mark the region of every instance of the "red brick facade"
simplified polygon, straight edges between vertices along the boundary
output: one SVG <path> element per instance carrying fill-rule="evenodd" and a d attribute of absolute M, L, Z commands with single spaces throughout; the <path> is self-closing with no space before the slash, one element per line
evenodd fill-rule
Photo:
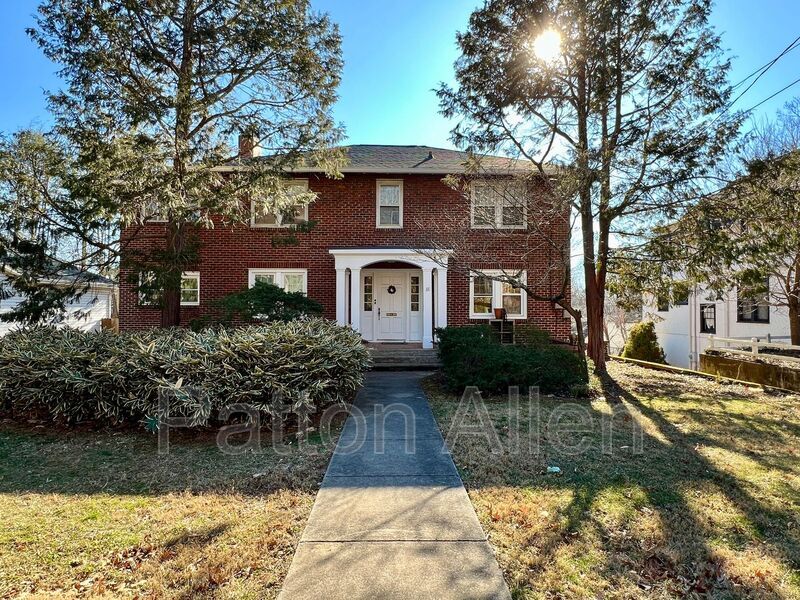
<path fill-rule="evenodd" d="M 469 229 L 469 202 L 443 182 L 441 175 L 400 175 L 346 174 L 343 179 L 333 180 L 319 174 L 295 175 L 308 180 L 310 190 L 318 193 L 318 199 L 309 206 L 309 219 L 318 222 L 311 232 L 297 234 L 299 245 L 275 248 L 272 242 L 281 229 L 240 226 L 197 230 L 201 242 L 200 263 L 193 269 L 200 272 L 200 306 L 181 308 L 182 322 L 187 323 L 203 314 L 211 301 L 248 285 L 248 268 L 306 268 L 308 296 L 322 303 L 327 319 L 336 317 L 336 275 L 330 248 L 430 248 L 433 237 L 438 237 L 438 247 L 447 246 L 449 237 L 456 236 L 461 253 L 452 257 L 448 277 L 448 325 L 469 324 L 469 280 L 463 265 L 479 268 L 526 268 L 529 281 L 546 292 L 559 290 L 562 271 L 544 243 L 538 252 L 535 236 L 529 232 L 513 233 Z M 377 179 L 403 179 L 403 229 L 376 229 L 376 183 Z M 160 308 L 138 305 L 135 288 L 123 272 L 121 279 L 120 304 L 120 325 L 123 330 L 159 326 Z M 559 307 L 528 298 L 527 321 L 547 330 L 555 339 L 566 340 L 570 333 L 570 321 Z M 565 245 L 569 243 L 567 225 L 549 235 Z M 487 258 L 487 247 L 497 259 L 488 265 L 474 262 L 475 256 Z M 149 239 L 165 226 L 151 223 L 145 227 Z M 466 249 L 474 245 L 476 251 L 471 257 Z M 133 246 L 144 244 L 143 240 L 135 240 Z M 542 201 L 534 196 L 532 202 Z"/>

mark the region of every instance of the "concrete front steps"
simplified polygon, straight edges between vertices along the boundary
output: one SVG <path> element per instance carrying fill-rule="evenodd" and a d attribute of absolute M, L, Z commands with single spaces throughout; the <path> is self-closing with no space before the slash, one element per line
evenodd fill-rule
<path fill-rule="evenodd" d="M 370 345 L 369 349 L 373 360 L 373 370 L 436 370 L 441 366 L 436 349 L 428 349 L 402 344 L 382 344 L 380 345 Z"/>

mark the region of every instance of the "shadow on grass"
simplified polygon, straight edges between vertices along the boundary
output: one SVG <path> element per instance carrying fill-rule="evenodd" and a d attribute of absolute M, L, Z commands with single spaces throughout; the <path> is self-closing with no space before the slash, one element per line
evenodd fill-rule
<path fill-rule="evenodd" d="M 317 490 L 333 447 L 316 436 L 299 448 L 297 443 L 281 445 L 277 451 L 271 448 L 269 435 L 265 432 L 263 446 L 258 453 L 225 454 L 216 446 L 214 432 L 176 432 L 172 435 L 169 454 L 159 456 L 157 436 L 137 430 L 63 430 L 55 432 L 3 423 L 0 427 L 0 493 L 158 495 L 174 492 L 231 492 L 256 495 L 279 489 Z M 234 441 L 242 444 L 247 439 L 243 436 Z"/>
<path fill-rule="evenodd" d="M 800 427 L 767 409 L 752 417 L 730 410 L 730 398 L 709 398 L 704 408 L 694 406 L 699 397 L 684 383 L 647 382 L 632 393 L 611 374 L 601 382 L 605 402 L 581 402 L 595 425 L 607 417 L 607 409 L 615 407 L 612 455 L 602 454 L 600 431 L 572 429 L 573 436 L 583 436 L 591 442 L 587 451 L 575 455 L 558 450 L 557 433 L 546 420 L 563 401 L 553 398 L 542 398 L 539 452 L 493 455 L 476 438 L 458 440 L 452 449 L 457 464 L 497 547 L 515 595 L 522 597 L 531 590 L 571 595 L 613 593 L 647 596 L 786 597 L 800 594 L 800 522 L 798 518 L 797 459 L 794 453 L 800 433 Z M 766 482 L 739 466 L 711 460 L 705 450 L 728 452 L 736 460 L 754 461 L 758 469 L 774 471 L 777 475 Z M 441 400 L 432 402 L 445 431 L 454 408 Z M 507 424 L 505 401 L 488 405 L 495 423 Z M 634 427 L 641 424 L 643 432 L 643 454 L 632 452 Z M 562 476 L 546 474 L 549 465 L 561 466 Z M 769 571 L 778 562 L 784 574 Z M 520 511 L 533 512 L 533 516 L 520 516 Z"/>
<path fill-rule="evenodd" d="M 230 524 L 220 524 L 209 526 L 201 530 L 192 532 L 184 532 L 167 539 L 161 546 L 168 550 L 176 551 L 180 548 L 186 546 L 204 546 L 209 544 L 230 529 Z"/>

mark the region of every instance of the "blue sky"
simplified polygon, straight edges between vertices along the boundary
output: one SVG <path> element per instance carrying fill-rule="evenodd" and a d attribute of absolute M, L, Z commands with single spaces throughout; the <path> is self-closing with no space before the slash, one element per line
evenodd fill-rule
<path fill-rule="evenodd" d="M 335 115 L 346 126 L 349 143 L 423 144 L 449 147 L 449 124 L 439 113 L 434 90 L 441 81 L 450 81 L 453 62 L 457 56 L 454 33 L 465 28 L 470 12 L 479 2 L 468 0 L 315 0 L 314 7 L 329 13 L 340 26 L 344 40 L 345 71 Z M 32 23 L 37 0 L 4 1 L 0 14 L 0 80 L 4 82 L 0 96 L 0 131 L 6 132 L 29 126 L 46 126 L 48 121 L 43 90 L 58 87 L 53 67 L 27 38 L 23 30 Z M 722 33 L 724 45 L 735 56 L 732 81 L 738 81 L 772 58 L 800 33 L 800 4 L 795 0 L 760 0 L 755 8 L 752 0 L 719 0 L 715 9 L 714 23 Z M 800 48 L 784 58 L 736 104 L 740 108 L 750 107 L 800 76 L 800 52 Z M 800 93 L 799 85 L 762 106 L 758 114 L 771 116 L 786 100 Z"/>

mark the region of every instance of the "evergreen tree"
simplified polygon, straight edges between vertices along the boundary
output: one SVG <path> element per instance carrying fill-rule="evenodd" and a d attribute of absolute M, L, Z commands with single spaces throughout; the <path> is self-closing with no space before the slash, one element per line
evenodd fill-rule
<path fill-rule="evenodd" d="M 588 329 L 587 353 L 599 371 L 605 368 L 603 335 L 604 303 L 608 265 L 615 234 L 621 236 L 661 217 L 673 215 L 696 195 L 738 126 L 738 116 L 723 114 L 731 93 L 727 82 L 728 62 L 722 55 L 719 39 L 708 23 L 712 0 L 488 0 L 471 15 L 468 29 L 457 37 L 462 56 L 456 62 L 456 85 L 438 89 L 444 115 L 459 119 L 452 138 L 457 145 L 479 151 L 506 153 L 529 160 L 533 168 L 553 184 L 551 194 L 573 201 L 581 229 Z M 555 182 L 545 171 L 545 163 L 555 159 L 567 167 Z"/>
<path fill-rule="evenodd" d="M 342 66 L 339 32 L 326 16 L 313 13 L 307 0 L 59 0 L 45 0 L 39 8 L 36 26 L 28 33 L 50 59 L 58 63 L 65 88 L 48 96 L 56 124 L 53 135 L 70 158 L 71 171 L 62 190 L 72 204 L 85 203 L 84 234 L 90 235 L 93 213 L 114 213 L 124 231 L 122 244 L 127 245 L 132 279 L 139 280 L 138 271 L 154 273 L 147 281 L 161 289 L 162 325 L 180 324 L 180 280 L 183 269 L 197 259 L 192 230 L 212 226 L 212 215 L 227 225 L 249 219 L 249 196 L 259 199 L 259 211 L 284 211 L 294 204 L 312 201 L 314 194 L 291 195 L 281 183 L 287 169 L 309 160 L 335 176 L 342 158 L 332 149 L 342 134 L 330 117 Z M 229 143 L 241 131 L 252 137 L 253 144 L 271 156 L 270 160 L 246 161 Z M 166 218 L 163 236 L 139 243 L 154 230 L 142 226 L 155 217 Z M 35 252 L 49 255 L 57 250 L 47 235 L 37 237 Z M 25 248 L 18 245 L 8 260 L 19 259 Z M 6 230 L 6 247 L 12 247 L 14 232 Z M 15 203 L 13 188 L 3 201 Z"/>

